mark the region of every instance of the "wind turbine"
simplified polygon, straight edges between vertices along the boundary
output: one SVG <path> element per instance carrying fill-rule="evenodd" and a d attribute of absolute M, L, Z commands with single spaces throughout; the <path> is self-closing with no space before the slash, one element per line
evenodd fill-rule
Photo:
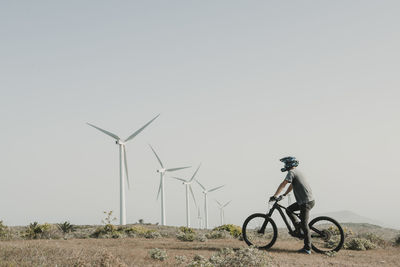
<path fill-rule="evenodd" d="M 126 151 L 126 146 L 125 148 L 126 143 L 135 137 L 157 118 L 161 114 L 159 114 L 151 120 L 142 127 L 127 138 L 127 139 L 123 140 L 116 135 L 110 132 L 100 128 L 92 124 L 88 123 L 87 124 L 106 134 L 115 139 L 116 144 L 119 145 L 119 158 L 120 180 L 120 225 L 126 225 L 126 217 L 125 194 L 125 188 L 123 176 L 125 171 L 126 180 L 128 185 L 128 190 L 130 187 L 129 182 L 127 162 Z"/>
<path fill-rule="evenodd" d="M 198 208 L 198 213 L 197 220 L 198 218 L 199 229 L 203 228 L 202 227 L 202 219 L 200 209 L 200 207 L 196 207 Z"/>
<path fill-rule="evenodd" d="M 185 180 L 181 178 L 177 177 L 171 177 L 173 178 L 183 182 L 184 186 L 185 184 L 186 194 L 186 226 L 189 227 L 190 227 L 190 221 L 189 202 L 189 189 L 190 191 L 196 206 L 197 207 L 196 199 L 195 198 L 191 185 L 194 181 L 194 179 L 201 165 L 202 164 L 200 164 L 194 173 L 190 180 Z"/>
<path fill-rule="evenodd" d="M 196 179 L 196 182 L 200 185 L 203 190 L 204 197 L 204 201 L 205 217 L 205 229 L 208 229 L 208 211 L 207 198 L 207 194 L 211 192 L 215 191 L 223 187 L 224 185 L 208 190 L 198 181 Z"/>
<path fill-rule="evenodd" d="M 159 157 L 151 145 L 149 145 L 151 149 L 156 157 L 161 166 L 161 169 L 158 169 L 157 172 L 160 173 L 160 183 L 158 191 L 157 198 L 157 200 L 161 192 L 161 225 L 166 225 L 165 206 L 164 184 L 164 176 L 166 172 L 171 172 L 183 169 L 190 168 L 190 166 L 184 167 L 172 168 L 166 169 L 163 164 Z"/>
<path fill-rule="evenodd" d="M 219 202 L 216 200 L 217 203 L 219 207 L 220 211 L 221 225 L 224 225 L 224 210 L 223 210 L 231 201 L 228 202 L 223 205 Z"/>

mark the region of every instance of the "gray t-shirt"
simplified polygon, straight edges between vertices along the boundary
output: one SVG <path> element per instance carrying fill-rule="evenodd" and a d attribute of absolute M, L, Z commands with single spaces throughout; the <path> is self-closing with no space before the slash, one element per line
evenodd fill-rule
<path fill-rule="evenodd" d="M 292 184 L 293 190 L 296 200 L 299 205 L 304 204 L 313 200 L 314 200 L 312 193 L 311 187 L 310 187 L 305 178 L 298 170 L 294 169 L 290 170 L 289 170 L 285 179 L 286 180 L 290 183 Z"/>

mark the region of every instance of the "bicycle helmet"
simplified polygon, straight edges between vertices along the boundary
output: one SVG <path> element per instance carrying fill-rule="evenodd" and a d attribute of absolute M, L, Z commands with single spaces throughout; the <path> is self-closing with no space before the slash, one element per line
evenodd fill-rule
<path fill-rule="evenodd" d="M 285 164 L 284 168 L 281 169 L 282 172 L 284 172 L 294 167 L 297 167 L 299 165 L 299 161 L 294 157 L 288 156 L 290 157 L 285 157 L 279 160 Z"/>

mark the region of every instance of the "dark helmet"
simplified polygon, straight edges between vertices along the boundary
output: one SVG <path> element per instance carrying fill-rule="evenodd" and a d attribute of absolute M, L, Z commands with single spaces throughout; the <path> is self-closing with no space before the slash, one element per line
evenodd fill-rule
<path fill-rule="evenodd" d="M 299 165 L 299 161 L 294 157 L 292 157 L 288 156 L 290 157 L 285 157 L 279 160 L 285 164 L 284 168 L 281 169 L 282 172 L 284 172 L 294 167 L 297 167 Z"/>

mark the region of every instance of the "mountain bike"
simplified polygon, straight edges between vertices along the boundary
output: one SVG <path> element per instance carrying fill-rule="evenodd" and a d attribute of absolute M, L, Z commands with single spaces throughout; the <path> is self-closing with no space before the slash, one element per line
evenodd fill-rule
<path fill-rule="evenodd" d="M 293 230 L 285 215 L 284 211 L 285 209 L 288 213 L 287 208 L 278 203 L 284 198 L 281 196 L 272 202 L 268 202 L 268 210 L 266 214 L 260 213 L 256 213 L 249 216 L 244 222 L 242 228 L 242 236 L 245 242 L 250 246 L 254 246 L 260 249 L 268 249 L 272 247 L 276 241 L 278 234 L 278 230 L 274 221 L 271 217 L 275 210 L 278 210 L 282 218 L 285 223 L 290 235 L 300 239 L 304 239 L 304 233 Z M 345 236 L 341 225 L 335 220 L 326 216 L 320 216 L 311 220 L 308 224 L 311 232 L 311 241 L 313 250 L 320 253 L 335 252 L 339 251 L 343 245 Z M 300 219 L 300 215 L 299 212 L 290 212 L 292 213 Z M 271 209 L 270 207 L 271 203 L 273 203 Z"/>

